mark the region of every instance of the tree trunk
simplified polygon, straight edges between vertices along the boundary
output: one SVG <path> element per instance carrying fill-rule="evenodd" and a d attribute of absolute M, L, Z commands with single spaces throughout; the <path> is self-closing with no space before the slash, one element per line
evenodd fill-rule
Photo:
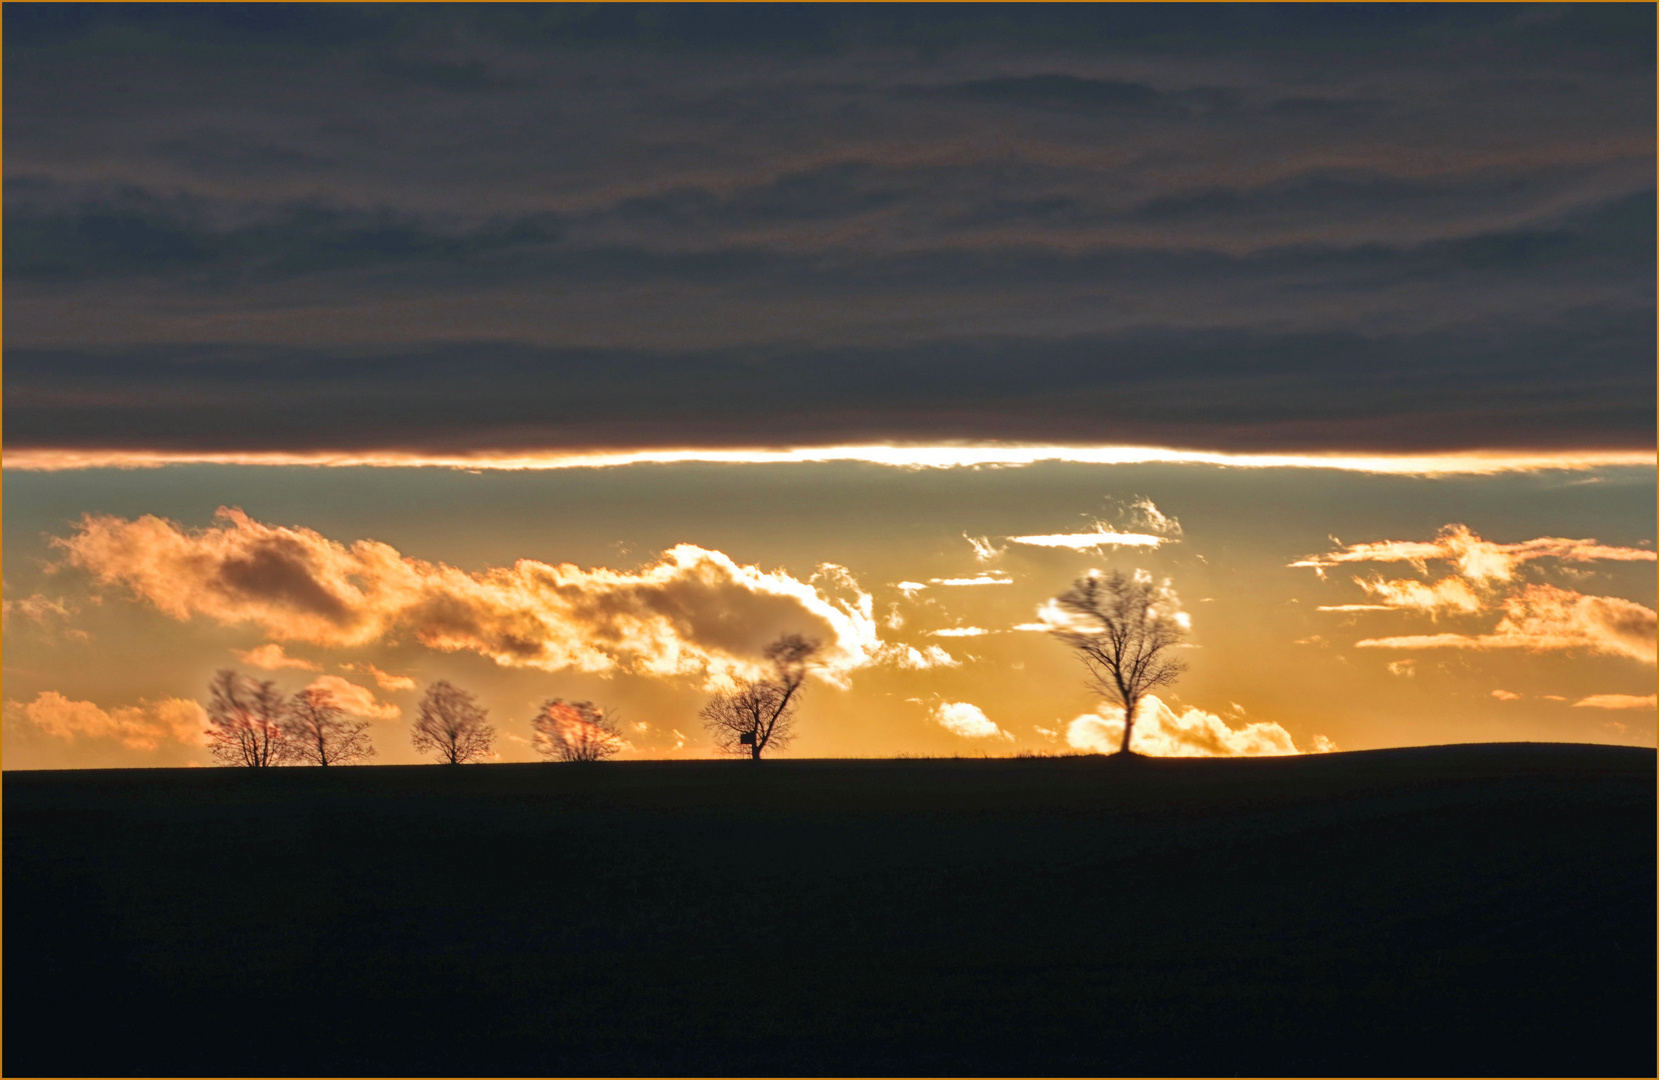
<path fill-rule="evenodd" d="M 1139 703 L 1137 699 L 1136 701 L 1131 702 L 1125 713 L 1125 728 L 1120 748 L 1120 753 L 1127 755 L 1135 753 L 1130 749 L 1130 744 L 1135 716 Z"/>
<path fill-rule="evenodd" d="M 751 760 L 758 762 L 761 758 L 761 747 L 758 739 L 751 746 Z"/>

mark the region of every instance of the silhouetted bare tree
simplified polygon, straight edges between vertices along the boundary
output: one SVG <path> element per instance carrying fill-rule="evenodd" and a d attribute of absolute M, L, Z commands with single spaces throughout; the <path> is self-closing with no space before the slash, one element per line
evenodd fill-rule
<path fill-rule="evenodd" d="M 326 691 L 318 688 L 308 688 L 294 695 L 289 704 L 284 726 L 295 757 L 322 766 L 363 760 L 377 753 L 367 735 L 368 721 L 349 718 Z"/>
<path fill-rule="evenodd" d="M 485 722 L 488 711 L 478 706 L 474 695 L 456 688 L 447 681 L 441 680 L 429 686 L 422 699 L 412 733 L 413 747 L 420 752 L 435 752 L 445 763 L 458 764 L 470 762 L 488 755 L 493 745 L 495 729 Z"/>
<path fill-rule="evenodd" d="M 1131 576 L 1116 570 L 1107 576 L 1094 571 L 1078 580 L 1055 602 L 1071 619 L 1071 626 L 1054 631 L 1084 662 L 1099 693 L 1124 708 L 1125 725 L 1120 752 L 1131 755 L 1130 742 L 1139 702 L 1153 689 L 1174 683 L 1186 666 L 1166 653 L 1183 639 L 1186 629 L 1173 610 L 1172 597 L 1142 570 Z"/>
<path fill-rule="evenodd" d="M 287 699 L 277 688 L 274 681 L 256 681 L 231 669 L 221 669 L 210 682 L 210 701 L 206 709 L 209 727 L 206 731 L 210 752 L 223 765 L 243 767 L 273 767 L 293 758 L 293 750 L 284 726 L 287 715 Z"/>
<path fill-rule="evenodd" d="M 560 699 L 545 701 L 532 723 L 534 748 L 545 757 L 562 761 L 600 761 L 615 755 L 623 748 L 624 742 L 613 718 L 600 707 L 589 701 L 567 702 Z"/>
<path fill-rule="evenodd" d="M 755 680 L 739 680 L 733 690 L 719 693 L 700 711 L 706 728 L 714 734 L 717 748 L 721 752 L 748 756 L 757 762 L 768 747 L 784 747 L 791 739 L 801 686 L 811 664 L 821 650 L 821 643 L 798 635 L 784 635 L 770 645 L 764 654 L 772 666 L 772 677 Z"/>

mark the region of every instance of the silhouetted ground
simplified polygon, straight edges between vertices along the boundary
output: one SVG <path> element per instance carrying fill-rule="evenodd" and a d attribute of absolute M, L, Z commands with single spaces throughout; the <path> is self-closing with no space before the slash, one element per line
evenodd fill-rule
<path fill-rule="evenodd" d="M 1299 1074 L 1653 1075 L 1655 1067 L 1655 752 L 1571 745 L 1487 745 L 1261 760 L 802 761 L 11 773 L 4 775 L 5 1069 L 6 1074 Z"/>

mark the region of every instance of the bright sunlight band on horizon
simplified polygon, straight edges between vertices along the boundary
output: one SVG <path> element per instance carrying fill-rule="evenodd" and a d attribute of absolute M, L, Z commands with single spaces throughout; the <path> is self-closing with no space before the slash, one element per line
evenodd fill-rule
<path fill-rule="evenodd" d="M 467 470 L 542 470 L 608 468 L 645 464 L 774 464 L 852 462 L 916 469 L 942 469 L 985 466 L 1012 467 L 1048 462 L 1106 465 L 1185 464 L 1257 469 L 1322 469 L 1404 476 L 1490 475 L 1509 472 L 1582 471 L 1615 467 L 1656 467 L 1659 454 L 1637 451 L 1597 450 L 1548 452 L 1494 451 L 1406 454 L 1216 452 L 1143 446 L 1099 446 L 974 443 L 934 445 L 864 445 L 775 448 L 676 448 L 518 453 L 437 454 L 414 451 L 244 451 L 240 452 L 22 448 L 5 453 L 6 469 L 41 472 L 110 468 L 129 469 L 191 464 L 262 467 L 395 468 L 441 468 Z"/>

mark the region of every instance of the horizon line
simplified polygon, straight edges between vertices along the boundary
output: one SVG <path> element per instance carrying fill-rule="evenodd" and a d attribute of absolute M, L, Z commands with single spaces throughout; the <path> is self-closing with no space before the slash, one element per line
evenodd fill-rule
<path fill-rule="evenodd" d="M 1552 739 L 1511 739 L 1436 743 L 1416 743 L 1318 751 L 1298 751 L 1290 754 L 1162 755 L 1135 752 L 1131 756 L 1138 760 L 1174 763 L 1283 762 L 1305 759 L 1331 760 L 1349 755 L 1441 750 L 1535 747 L 1563 747 L 1655 752 L 1656 748 L 1645 745 Z M 1122 751 L 1046 750 L 1039 749 L 996 754 L 931 754 L 902 751 L 895 754 L 803 757 L 781 756 L 762 759 L 766 765 L 838 763 L 880 763 L 1030 761 L 1057 761 L 1089 758 L 1112 759 Z M 98 771 L 164 771 L 193 772 L 206 769 L 237 771 L 242 766 L 194 765 L 134 765 L 57 767 L 5 767 L 4 773 L 40 772 L 79 773 Z M 638 764 L 718 764 L 749 765 L 751 760 L 733 754 L 704 757 L 613 758 L 596 764 L 608 766 Z M 446 762 L 431 760 L 408 762 L 363 761 L 339 764 L 341 769 L 402 769 L 447 768 Z M 460 767 L 556 767 L 573 763 L 542 759 L 478 761 Z M 312 765 L 285 765 L 272 768 L 286 772 L 321 767 Z"/>
<path fill-rule="evenodd" d="M 1115 465 L 1178 464 L 1241 468 L 1303 468 L 1414 476 L 1487 475 L 1518 472 L 1581 471 L 1612 467 L 1659 467 L 1659 452 L 1603 450 L 1537 452 L 1486 450 L 1410 453 L 1309 453 L 1202 451 L 1150 446 L 1040 444 L 979 442 L 896 445 L 876 443 L 785 448 L 678 448 L 510 453 L 449 454 L 394 450 L 342 451 L 183 451 L 39 449 L 0 450 L 0 468 L 24 472 L 55 472 L 100 469 L 142 469 L 189 465 L 339 468 L 439 468 L 463 471 L 531 471 L 627 467 L 633 465 L 710 464 L 740 465 L 858 463 L 913 469 L 1021 467 L 1042 463 Z"/>

